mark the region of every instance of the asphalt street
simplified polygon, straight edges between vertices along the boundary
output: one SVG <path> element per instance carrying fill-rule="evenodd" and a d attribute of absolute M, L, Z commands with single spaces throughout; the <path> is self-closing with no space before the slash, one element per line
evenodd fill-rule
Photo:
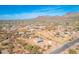
<path fill-rule="evenodd" d="M 74 45 L 74 44 L 79 42 L 79 38 L 78 38 L 76 39 L 75 39 L 71 41 L 66 43 L 60 47 L 59 47 L 51 52 L 49 53 L 52 54 L 58 54 L 65 50 Z"/>

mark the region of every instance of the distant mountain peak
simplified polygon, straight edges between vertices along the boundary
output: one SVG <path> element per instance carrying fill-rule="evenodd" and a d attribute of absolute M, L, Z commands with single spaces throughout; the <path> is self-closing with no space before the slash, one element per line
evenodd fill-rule
<path fill-rule="evenodd" d="M 79 16 L 79 12 L 69 12 L 64 15 L 66 16 Z"/>

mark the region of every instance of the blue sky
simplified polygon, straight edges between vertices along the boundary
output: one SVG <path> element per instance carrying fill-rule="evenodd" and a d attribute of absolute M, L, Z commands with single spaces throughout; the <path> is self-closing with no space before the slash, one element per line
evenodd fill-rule
<path fill-rule="evenodd" d="M 77 5 L 0 5 L 0 20 L 14 19 L 27 19 L 34 18 L 40 16 L 48 16 L 46 15 L 50 16 L 54 16 L 59 15 L 60 16 L 65 14 L 69 12 L 79 12 L 79 6 Z"/>

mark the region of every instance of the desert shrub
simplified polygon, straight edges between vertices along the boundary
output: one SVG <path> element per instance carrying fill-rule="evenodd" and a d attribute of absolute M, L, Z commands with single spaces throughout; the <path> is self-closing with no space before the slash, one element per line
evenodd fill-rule
<path fill-rule="evenodd" d="M 27 44 L 24 48 L 29 51 L 31 51 L 33 47 L 33 46 L 29 44 Z"/>
<path fill-rule="evenodd" d="M 77 52 L 73 49 L 69 49 L 69 54 L 76 54 Z"/>

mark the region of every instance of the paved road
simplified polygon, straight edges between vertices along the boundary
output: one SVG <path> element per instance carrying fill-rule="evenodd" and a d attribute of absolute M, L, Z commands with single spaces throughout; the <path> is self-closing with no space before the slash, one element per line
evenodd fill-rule
<path fill-rule="evenodd" d="M 79 42 L 79 38 L 78 38 L 74 40 L 66 43 L 62 46 L 56 49 L 49 53 L 52 54 L 58 54 L 70 47 L 74 45 L 74 44 Z"/>

